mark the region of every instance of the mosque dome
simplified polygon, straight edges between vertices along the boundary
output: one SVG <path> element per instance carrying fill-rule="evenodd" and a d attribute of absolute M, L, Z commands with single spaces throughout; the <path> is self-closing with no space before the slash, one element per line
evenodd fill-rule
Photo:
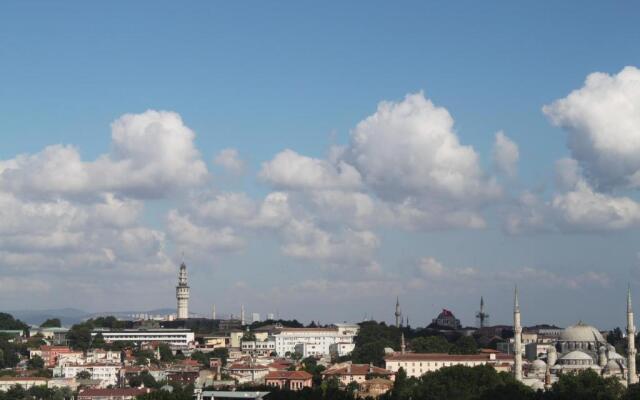
<path fill-rule="evenodd" d="M 584 361 L 593 362 L 593 358 L 589 355 L 584 352 L 577 350 L 568 353 L 564 355 L 559 359 L 562 361 Z"/>
<path fill-rule="evenodd" d="M 603 337 L 601 333 L 595 328 L 589 325 L 579 322 L 579 323 L 568 327 L 563 330 L 560 336 L 559 341 L 564 342 L 595 342 L 604 343 L 606 342 Z"/>
<path fill-rule="evenodd" d="M 624 367 L 621 363 L 620 361 L 613 360 L 609 360 L 603 370 L 606 373 L 612 375 L 622 375 L 624 372 Z"/>

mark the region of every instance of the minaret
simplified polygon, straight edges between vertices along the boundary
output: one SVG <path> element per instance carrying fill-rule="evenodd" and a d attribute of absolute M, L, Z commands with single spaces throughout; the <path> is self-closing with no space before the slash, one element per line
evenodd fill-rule
<path fill-rule="evenodd" d="M 212 311 L 212 319 L 215 320 L 216 318 L 216 306 L 217 305 L 213 304 Z"/>
<path fill-rule="evenodd" d="M 480 309 L 478 313 L 477 312 L 476 317 L 478 321 L 478 327 L 483 329 L 489 317 L 489 315 L 485 312 L 484 305 L 484 301 L 482 296 L 481 295 L 480 305 Z"/>
<path fill-rule="evenodd" d="M 514 376 L 517 381 L 522 381 L 522 336 L 522 332 L 520 311 L 518 297 L 518 290 L 516 285 L 514 293 L 514 361 Z"/>
<path fill-rule="evenodd" d="M 401 325 L 401 318 L 402 314 L 400 308 L 399 297 L 397 297 L 396 305 L 395 310 L 395 322 L 396 328 L 399 328 Z"/>
<path fill-rule="evenodd" d="M 244 305 L 241 305 L 241 313 L 240 317 L 241 321 L 241 325 L 244 326 L 245 324 L 245 312 Z"/>
<path fill-rule="evenodd" d="M 187 275 L 186 266 L 184 262 L 182 262 L 179 272 L 178 283 L 176 287 L 177 309 L 177 319 L 188 319 L 189 315 L 188 311 L 188 307 L 189 293 L 190 289 L 187 283 Z"/>
<path fill-rule="evenodd" d="M 405 354 L 405 351 L 406 347 L 404 334 L 402 331 L 401 336 L 401 354 Z"/>
<path fill-rule="evenodd" d="M 638 382 L 638 377 L 636 373 L 636 359 L 635 336 L 635 330 L 631 296 L 631 290 L 629 284 L 627 303 L 627 343 L 628 348 L 627 351 L 627 358 L 628 375 L 627 384 L 630 385 Z"/>

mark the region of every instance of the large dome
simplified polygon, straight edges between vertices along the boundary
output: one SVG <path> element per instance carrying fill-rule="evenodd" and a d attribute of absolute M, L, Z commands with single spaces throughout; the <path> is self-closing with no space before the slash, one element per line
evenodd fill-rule
<path fill-rule="evenodd" d="M 580 322 L 578 324 L 570 326 L 564 329 L 561 334 L 559 340 L 562 342 L 593 342 L 606 343 L 606 342 L 600 332 L 595 328 Z"/>

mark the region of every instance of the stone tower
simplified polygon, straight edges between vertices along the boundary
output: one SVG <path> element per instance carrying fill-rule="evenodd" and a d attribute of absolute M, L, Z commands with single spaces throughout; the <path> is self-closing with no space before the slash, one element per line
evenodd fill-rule
<path fill-rule="evenodd" d="M 401 325 L 401 318 L 402 314 L 400 309 L 399 298 L 398 296 L 397 298 L 395 310 L 395 325 L 398 329 Z"/>
<path fill-rule="evenodd" d="M 514 376 L 516 380 L 521 381 L 523 377 L 522 374 L 522 333 L 521 320 L 518 296 L 518 290 L 516 285 L 514 293 Z"/>
<path fill-rule="evenodd" d="M 190 289 L 187 283 L 187 275 L 186 266 L 184 262 L 180 265 L 178 280 L 178 284 L 176 287 L 177 311 L 177 319 L 186 319 L 189 317 L 188 308 L 189 295 Z"/>
<path fill-rule="evenodd" d="M 634 384 L 638 382 L 638 377 L 636 371 L 636 359 L 635 336 L 636 331 L 635 330 L 631 296 L 630 285 L 628 289 L 627 306 L 627 346 L 628 344 L 627 355 L 628 377 L 627 381 L 628 385 Z"/>

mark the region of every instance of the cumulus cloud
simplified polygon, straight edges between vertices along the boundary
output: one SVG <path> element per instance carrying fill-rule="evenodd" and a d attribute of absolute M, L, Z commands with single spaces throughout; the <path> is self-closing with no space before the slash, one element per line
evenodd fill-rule
<path fill-rule="evenodd" d="M 424 195 L 455 201 L 483 200 L 497 196 L 501 191 L 494 182 L 486 179 L 479 165 L 478 156 L 472 147 L 461 144 L 454 130 L 453 118 L 445 108 L 436 106 L 421 93 L 407 95 L 402 102 L 383 102 L 379 104 L 376 112 L 359 123 L 352 133 L 350 146 L 347 151 L 348 158 L 360 172 L 364 180 L 380 197 L 393 199 Z"/>
<path fill-rule="evenodd" d="M 31 155 L 20 155 L 13 159 L 0 162 L 0 189 L 32 197 L 71 196 L 93 196 L 106 193 L 116 193 L 130 197 L 145 198 L 162 197 L 175 190 L 203 183 L 208 175 L 206 167 L 193 143 L 195 135 L 184 123 L 178 113 L 150 110 L 140 114 L 125 114 L 112 123 L 111 152 L 91 162 L 82 161 L 78 149 L 72 146 L 56 145 L 47 147 L 41 152 Z"/>
<path fill-rule="evenodd" d="M 167 216 L 167 229 L 168 233 L 174 242 L 182 249 L 187 251 L 191 254 L 202 257 L 212 253 L 217 250 L 233 251 L 242 248 L 245 244 L 244 240 L 236 234 L 233 228 L 227 226 L 220 228 L 202 225 L 195 223 L 188 215 L 184 215 L 175 210 L 171 210 Z"/>
<path fill-rule="evenodd" d="M 333 263 L 368 266 L 379 243 L 378 237 L 372 231 L 357 231 L 346 229 L 339 234 L 332 234 L 316 226 L 310 221 L 300 221 L 294 220 L 284 229 L 284 242 L 281 248 L 284 254 L 295 258 Z"/>
<path fill-rule="evenodd" d="M 262 166 L 260 177 L 279 190 L 294 194 L 290 200 L 306 208 L 326 222 L 347 224 L 358 229 L 367 229 L 377 226 L 393 226 L 405 229 L 480 228 L 487 225 L 480 211 L 485 205 L 501 196 L 501 189 L 494 179 L 486 176 L 479 164 L 478 156 L 472 147 L 461 144 L 453 127 L 453 119 L 446 109 L 434 105 L 422 93 L 408 95 L 400 102 L 381 102 L 376 111 L 355 126 L 347 146 L 332 146 L 327 159 L 307 157 L 290 150 L 283 151 Z"/>
<path fill-rule="evenodd" d="M 583 87 L 573 91 L 568 96 L 543 107 L 543 111 L 554 124 L 569 131 L 568 145 L 574 159 L 578 161 L 583 168 L 588 179 L 598 189 L 609 189 L 617 187 L 640 187 L 640 70 L 634 67 L 627 67 L 618 73 L 613 75 L 598 72 L 588 75 Z"/>
<path fill-rule="evenodd" d="M 360 175 L 354 167 L 342 161 L 331 163 L 325 160 L 304 156 L 288 149 L 277 154 L 274 159 L 263 164 L 260 174 L 262 179 L 276 187 L 286 189 L 347 189 L 358 188 L 361 184 Z"/>
<path fill-rule="evenodd" d="M 510 177 L 515 177 L 517 173 L 517 165 L 519 158 L 519 150 L 517 144 L 509 138 L 502 131 L 496 132 L 493 153 L 493 160 L 496 167 L 500 172 Z"/>
<path fill-rule="evenodd" d="M 246 166 L 244 161 L 240 158 L 239 153 L 237 149 L 231 148 L 221 150 L 214 158 L 214 163 L 222 167 L 229 172 L 233 174 L 238 175 L 244 173 Z"/>

